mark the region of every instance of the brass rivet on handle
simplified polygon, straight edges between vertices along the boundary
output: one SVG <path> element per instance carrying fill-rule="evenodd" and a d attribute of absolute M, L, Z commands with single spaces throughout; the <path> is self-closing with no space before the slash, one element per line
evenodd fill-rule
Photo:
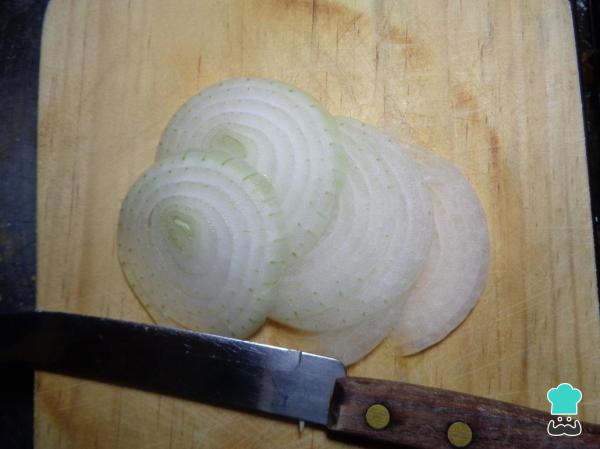
<path fill-rule="evenodd" d="M 470 427 L 467 423 L 460 421 L 456 421 L 449 426 L 447 430 L 447 436 L 448 440 L 453 447 L 462 448 L 467 447 L 472 441 L 473 436 L 472 431 Z"/>
<path fill-rule="evenodd" d="M 376 430 L 380 430 L 386 428 L 390 421 L 390 414 L 388 409 L 384 405 L 380 404 L 372 404 L 367 410 L 365 416 L 367 424 L 372 428 Z"/>

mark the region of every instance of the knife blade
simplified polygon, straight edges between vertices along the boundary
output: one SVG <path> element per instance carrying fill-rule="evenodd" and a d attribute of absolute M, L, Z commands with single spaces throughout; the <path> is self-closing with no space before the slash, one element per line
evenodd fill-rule
<path fill-rule="evenodd" d="M 0 316 L 0 363 L 14 362 L 23 363 L 38 369 L 128 386 L 193 400 L 264 412 L 323 425 L 327 424 L 327 409 L 336 378 L 345 376 L 345 367 L 336 360 L 286 349 L 223 337 L 137 323 L 60 313 L 37 312 Z"/>
<path fill-rule="evenodd" d="M 340 433 L 419 449 L 460 447 L 496 449 L 513 448 L 600 448 L 600 426 L 581 422 L 582 434 L 574 437 L 552 437 L 546 430 L 553 417 L 547 413 L 507 403 L 449 391 L 397 382 L 347 377 L 344 366 L 337 360 L 303 352 L 213 335 L 138 323 L 57 312 L 31 312 L 0 315 L 0 366 L 17 365 L 141 389 L 207 403 L 303 421 L 326 428 L 331 434 Z"/>

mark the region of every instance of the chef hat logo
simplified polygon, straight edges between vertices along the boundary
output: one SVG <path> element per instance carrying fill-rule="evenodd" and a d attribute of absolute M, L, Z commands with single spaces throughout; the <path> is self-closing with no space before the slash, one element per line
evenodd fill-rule
<path fill-rule="evenodd" d="M 557 387 L 549 389 L 547 393 L 547 398 L 551 405 L 551 415 L 576 415 L 577 413 L 578 404 L 582 398 L 582 392 L 568 383 L 561 383 Z"/>

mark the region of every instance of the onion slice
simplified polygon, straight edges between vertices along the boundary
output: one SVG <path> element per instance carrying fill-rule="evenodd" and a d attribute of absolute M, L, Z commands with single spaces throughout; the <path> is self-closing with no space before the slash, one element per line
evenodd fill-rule
<path fill-rule="evenodd" d="M 421 271 L 427 255 L 432 233 L 431 205 L 428 193 L 417 165 L 403 148 L 374 128 L 349 118 L 338 118 L 337 122 L 348 161 L 346 185 L 340 195 L 338 207 L 329 229 L 312 251 L 300 259 L 291 261 L 280 284 L 279 297 L 275 308 L 269 315 L 275 320 L 295 328 L 311 331 L 327 331 L 346 328 L 393 306 L 412 285 Z"/>
<path fill-rule="evenodd" d="M 423 271 L 406 300 L 399 309 L 398 318 L 389 339 L 401 355 L 408 355 L 418 352 L 442 340 L 467 317 L 482 293 L 489 268 L 490 250 L 488 230 L 485 215 L 475 191 L 460 171 L 449 162 L 429 152 L 422 150 L 413 154 L 421 164 L 424 176 L 432 194 L 434 213 L 435 231 L 430 252 Z"/>
<path fill-rule="evenodd" d="M 163 159 L 151 166 L 133 185 L 122 205 L 118 234 L 118 255 L 124 272 L 134 292 L 157 322 L 242 338 L 249 336 L 263 323 L 274 302 L 277 282 L 282 272 L 288 250 L 281 213 L 269 182 L 242 160 L 234 158 L 225 151 L 213 150 L 206 153 L 190 153 Z"/>
<path fill-rule="evenodd" d="M 338 142 L 339 138 L 336 124 L 332 116 L 314 99 L 297 89 L 284 83 L 261 79 L 246 78 L 229 80 L 209 87 L 185 103 L 176 113 L 162 134 L 157 153 L 157 160 L 192 149 L 204 151 L 216 146 L 224 148 L 234 156 L 244 158 L 261 173 L 269 178 L 281 205 L 289 239 L 290 255 L 299 257 L 312 248 L 329 223 L 337 195 L 343 180 L 343 154 Z"/>
<path fill-rule="evenodd" d="M 430 250 L 421 275 L 406 296 L 405 300 L 390 309 L 369 317 L 355 325 L 342 329 L 324 332 L 306 332 L 287 328 L 278 331 L 276 343 L 286 345 L 304 351 L 318 353 L 339 359 L 346 365 L 350 365 L 364 358 L 389 334 L 388 342 L 401 355 L 408 355 L 422 350 L 440 341 L 464 320 L 476 303 L 482 292 L 489 266 L 489 238 L 484 212 L 474 191 L 460 171 L 449 162 L 425 150 L 413 150 L 412 154 L 418 161 L 432 198 L 435 229 Z"/>

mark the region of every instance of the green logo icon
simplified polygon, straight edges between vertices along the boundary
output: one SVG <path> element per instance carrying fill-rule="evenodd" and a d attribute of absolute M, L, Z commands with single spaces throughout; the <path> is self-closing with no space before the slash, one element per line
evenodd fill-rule
<path fill-rule="evenodd" d="M 549 389 L 547 393 L 547 398 L 551 405 L 551 415 L 577 415 L 578 404 L 582 398 L 582 392 L 568 383 L 561 383 L 557 387 Z"/>
<path fill-rule="evenodd" d="M 578 405 L 582 398 L 582 392 L 568 383 L 560 383 L 557 387 L 547 390 L 547 398 L 551 405 L 551 415 L 567 415 L 565 416 L 558 416 L 550 420 L 547 427 L 547 434 L 553 437 L 575 437 L 581 435 L 582 431 L 582 427 L 579 420 L 575 420 L 569 415 L 577 415 Z"/>

